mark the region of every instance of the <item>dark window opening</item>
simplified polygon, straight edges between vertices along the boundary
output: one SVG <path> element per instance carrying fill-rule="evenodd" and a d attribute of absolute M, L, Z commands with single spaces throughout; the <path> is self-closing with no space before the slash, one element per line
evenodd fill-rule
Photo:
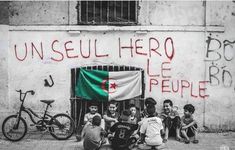
<path fill-rule="evenodd" d="M 80 1 L 79 0 L 77 9 L 78 15 L 78 24 L 82 24 L 101 25 L 108 25 L 106 24 L 115 25 L 133 25 L 137 24 L 137 2 L 135 1 Z"/>
<path fill-rule="evenodd" d="M 83 68 L 92 70 L 95 69 L 109 71 L 127 71 L 140 70 L 142 74 L 142 95 L 141 95 L 130 100 L 130 99 L 125 100 L 123 101 L 119 101 L 118 104 L 118 110 L 116 110 L 120 113 L 124 110 L 129 108 L 129 105 L 130 103 L 135 104 L 138 109 L 137 111 L 140 112 L 144 109 L 144 96 L 145 90 L 144 75 L 144 71 L 143 69 L 131 66 L 111 66 L 103 65 L 105 66 L 100 65 L 98 66 L 88 66 Z M 89 111 L 88 107 L 89 105 L 89 101 L 87 101 L 79 97 L 76 97 L 75 94 L 75 89 L 77 78 L 77 74 L 79 74 L 80 68 L 73 68 L 75 69 L 71 69 L 71 115 L 72 117 L 75 121 L 76 126 L 79 127 L 82 125 L 83 125 L 83 120 L 85 113 L 88 113 Z M 99 102 L 98 107 L 98 111 L 102 116 L 107 109 L 107 103 L 109 102 Z"/>

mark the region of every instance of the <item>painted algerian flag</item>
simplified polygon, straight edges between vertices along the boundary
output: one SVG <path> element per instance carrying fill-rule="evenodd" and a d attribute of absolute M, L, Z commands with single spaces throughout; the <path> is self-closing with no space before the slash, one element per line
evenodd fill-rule
<path fill-rule="evenodd" d="M 78 79 L 76 85 L 75 90 L 76 96 L 84 98 L 90 100 L 104 101 L 113 100 L 123 100 L 132 98 L 141 95 L 142 92 L 141 71 L 120 71 L 112 72 L 97 70 L 86 70 L 81 68 L 77 78 Z"/>

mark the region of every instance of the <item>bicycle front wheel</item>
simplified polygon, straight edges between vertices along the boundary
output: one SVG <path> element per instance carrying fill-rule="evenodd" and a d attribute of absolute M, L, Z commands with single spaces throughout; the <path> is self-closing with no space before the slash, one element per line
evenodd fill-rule
<path fill-rule="evenodd" d="M 25 121 L 21 116 L 18 121 L 17 116 L 18 115 L 12 115 L 8 117 L 3 121 L 2 128 L 3 135 L 9 140 L 12 141 L 18 141 L 22 139 L 25 135 L 27 132 L 27 125 Z"/>
<path fill-rule="evenodd" d="M 74 122 L 72 118 L 66 114 L 58 114 L 54 116 L 53 116 L 50 121 L 49 124 L 50 127 L 49 128 L 50 134 L 55 138 L 59 140 L 65 140 L 71 137 L 73 134 L 75 130 L 75 127 Z"/>

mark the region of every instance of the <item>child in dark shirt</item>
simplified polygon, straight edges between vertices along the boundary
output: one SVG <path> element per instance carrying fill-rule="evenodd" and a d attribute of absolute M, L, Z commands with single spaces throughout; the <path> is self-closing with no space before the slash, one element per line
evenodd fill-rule
<path fill-rule="evenodd" d="M 181 121 L 181 132 L 183 136 L 185 139 L 185 143 L 188 144 L 190 143 L 189 137 L 194 137 L 194 140 L 192 142 L 196 144 L 199 142 L 197 138 L 197 124 L 193 117 L 193 114 L 195 110 L 194 106 L 191 104 L 186 104 L 184 107 L 184 116 L 182 116 Z"/>
<path fill-rule="evenodd" d="M 136 124 L 132 124 L 128 123 L 128 119 L 130 114 L 130 112 L 125 110 L 125 111 L 122 112 L 122 114 L 119 119 L 121 121 L 116 123 L 110 128 L 110 132 L 115 134 L 113 135 L 115 136 L 110 135 L 109 138 L 109 140 L 113 149 L 116 150 L 124 150 L 129 149 L 135 144 L 137 140 L 133 135 L 134 131 L 138 129 L 138 125 Z"/>
<path fill-rule="evenodd" d="M 103 117 L 105 122 L 105 128 L 106 132 L 109 132 L 110 127 L 117 122 L 118 122 L 119 114 L 116 110 L 117 110 L 117 102 L 113 100 L 109 102 L 108 105 L 108 110 L 104 113 Z"/>

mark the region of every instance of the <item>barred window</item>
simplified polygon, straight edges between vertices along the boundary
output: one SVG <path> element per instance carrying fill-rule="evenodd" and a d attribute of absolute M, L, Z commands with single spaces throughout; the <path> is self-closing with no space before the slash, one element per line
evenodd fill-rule
<path fill-rule="evenodd" d="M 137 23 L 137 2 L 135 1 L 80 1 L 79 0 L 77 9 L 78 13 L 78 24 L 83 24 L 108 25 L 106 24 L 115 25 L 133 25 Z"/>

